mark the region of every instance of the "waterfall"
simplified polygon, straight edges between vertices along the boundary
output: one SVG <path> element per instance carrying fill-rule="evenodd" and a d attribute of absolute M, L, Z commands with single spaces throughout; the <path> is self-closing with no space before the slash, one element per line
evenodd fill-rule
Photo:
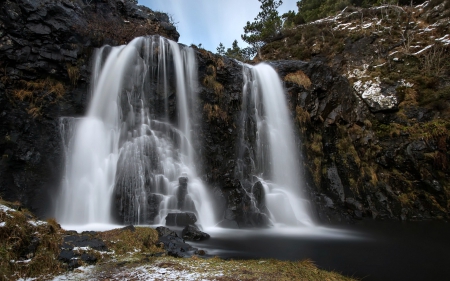
<path fill-rule="evenodd" d="M 243 181 L 251 181 L 253 197 L 265 200 L 264 209 L 259 211 L 266 214 L 275 225 L 283 225 L 296 226 L 301 225 L 308 226 L 313 225 L 309 210 L 309 201 L 303 198 L 304 181 L 301 175 L 301 169 L 299 163 L 299 157 L 295 143 L 292 119 L 289 113 L 284 90 L 278 75 L 272 67 L 263 63 L 255 66 L 244 65 L 243 70 L 244 79 L 242 112 L 241 117 L 241 127 L 238 157 L 236 171 L 236 176 Z"/>
<path fill-rule="evenodd" d="M 192 111 L 197 89 L 197 69 L 194 51 L 187 47 L 181 47 L 176 43 L 158 36 L 136 38 L 126 46 L 113 47 L 105 46 L 95 52 L 91 85 L 92 99 L 86 116 L 82 118 L 63 118 L 61 122 L 61 132 L 65 149 L 66 161 L 65 172 L 57 202 L 56 217 L 61 223 L 67 225 L 97 223 L 113 223 L 117 216 L 122 223 L 140 224 L 164 224 L 167 213 L 186 211 L 195 213 L 200 224 L 207 226 L 214 224 L 214 213 L 206 187 L 197 175 L 196 158 L 192 135 L 192 124 L 195 115 Z"/>

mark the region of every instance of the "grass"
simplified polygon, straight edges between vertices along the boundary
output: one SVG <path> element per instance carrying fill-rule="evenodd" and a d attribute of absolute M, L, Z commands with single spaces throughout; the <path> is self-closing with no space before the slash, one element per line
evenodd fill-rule
<path fill-rule="evenodd" d="M 134 231 L 128 230 L 116 229 L 99 233 L 99 237 L 104 241 L 110 251 L 112 250 L 117 255 L 121 256 L 125 255 L 129 253 L 145 253 L 149 254 L 158 253 L 164 251 L 159 247 L 157 246 L 158 236 L 157 231 L 151 228 L 145 227 L 136 227 Z"/>
<path fill-rule="evenodd" d="M 109 280 L 117 280 L 122 279 L 135 280 L 137 268 L 139 268 L 140 277 L 145 276 L 144 278 L 155 280 L 172 280 L 188 276 L 195 280 L 217 280 L 221 281 L 256 280 L 278 280 L 283 281 L 292 280 L 319 281 L 327 280 L 331 281 L 338 280 L 356 280 L 351 278 L 343 276 L 334 272 L 328 272 L 317 268 L 310 260 L 296 261 L 282 261 L 270 259 L 250 260 L 223 260 L 219 258 L 201 259 L 195 256 L 191 258 L 179 259 L 171 257 L 152 258 L 142 262 L 131 263 L 117 270 L 115 266 L 110 264 L 99 269 L 96 274 L 103 276 L 108 276 Z M 160 272 L 164 272 L 164 277 L 159 278 L 155 276 L 161 276 Z"/>
<path fill-rule="evenodd" d="M 311 87 L 312 83 L 308 76 L 303 72 L 300 69 L 298 72 L 292 73 L 287 74 L 284 79 L 286 81 L 291 82 L 298 85 L 298 86 L 302 86 L 306 89 L 308 89 Z"/>
<path fill-rule="evenodd" d="M 4 222 L 4 226 L 0 227 L 0 280 L 11 280 L 23 277 L 33 277 L 63 272 L 63 266 L 57 259 L 59 252 L 59 245 L 61 244 L 63 231 L 54 219 L 46 222 L 38 221 L 28 210 L 20 208 L 20 204 L 7 202 L 0 199 L 0 204 L 9 208 L 0 211 L 0 222 Z M 29 251 L 29 247 L 33 245 L 36 247 L 35 251 Z M 33 240 L 39 242 L 33 244 Z"/>
<path fill-rule="evenodd" d="M 57 101 L 63 97 L 65 93 L 66 89 L 62 83 L 56 80 L 49 78 L 45 78 L 47 79 L 43 79 L 32 81 L 19 80 L 17 87 L 13 91 L 13 97 L 17 100 L 24 102 L 28 102 L 28 107 L 27 112 L 34 118 L 38 117 L 42 115 L 42 107 L 47 103 L 53 103 Z"/>
<path fill-rule="evenodd" d="M 206 103 L 203 108 L 203 110 L 207 117 L 208 121 L 216 120 L 220 120 L 224 122 L 226 122 L 228 121 L 228 117 L 227 112 L 223 110 L 217 105 L 212 105 L 208 103 Z"/>

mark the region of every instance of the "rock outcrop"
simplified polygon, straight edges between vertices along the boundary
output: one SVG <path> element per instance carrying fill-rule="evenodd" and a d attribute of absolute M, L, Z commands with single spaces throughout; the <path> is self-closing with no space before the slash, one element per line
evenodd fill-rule
<path fill-rule="evenodd" d="M 127 43 L 137 36 L 159 34 L 176 41 L 179 35 L 166 14 L 154 12 L 132 0 L 95 0 L 91 1 L 71 0 L 52 1 L 48 0 L 7 0 L 0 3 L 0 152 L 2 156 L 0 164 L 0 194 L 3 198 L 13 201 L 17 200 L 40 215 L 45 215 L 51 204 L 51 199 L 55 194 L 60 183 L 63 164 L 60 128 L 60 117 L 65 116 L 78 117 L 85 113 L 89 97 L 88 84 L 90 77 L 90 58 L 94 48 L 106 44 L 114 45 Z"/>

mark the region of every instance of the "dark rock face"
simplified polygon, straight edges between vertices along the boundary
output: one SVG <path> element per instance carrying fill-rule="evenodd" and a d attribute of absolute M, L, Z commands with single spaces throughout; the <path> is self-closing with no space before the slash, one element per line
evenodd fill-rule
<path fill-rule="evenodd" d="M 88 101 L 89 61 L 94 47 L 107 43 L 111 45 L 123 44 L 135 36 L 157 34 L 161 34 L 176 41 L 179 36 L 174 26 L 170 24 L 168 16 L 137 5 L 137 1 L 129 0 L 92 0 L 86 6 L 86 1 L 76 0 L 51 1 L 47 0 L 7 0 L 0 3 L 0 152 L 2 156 L 0 163 L 0 192 L 3 198 L 10 201 L 19 201 L 39 215 L 46 216 L 48 210 L 52 208 L 50 198 L 55 195 L 61 179 L 63 163 L 59 118 L 63 116 L 82 116 L 85 112 Z M 102 31 L 96 34 L 94 30 Z"/>
<path fill-rule="evenodd" d="M 182 231 L 182 238 L 189 241 L 199 241 L 206 240 L 210 238 L 210 235 L 204 232 L 200 231 L 198 227 L 194 225 L 187 225 Z"/>

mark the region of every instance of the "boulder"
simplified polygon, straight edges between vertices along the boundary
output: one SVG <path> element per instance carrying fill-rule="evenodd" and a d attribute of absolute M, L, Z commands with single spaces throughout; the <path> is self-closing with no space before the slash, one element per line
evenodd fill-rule
<path fill-rule="evenodd" d="M 182 212 L 178 213 L 169 213 L 166 217 L 166 225 L 169 226 L 178 226 L 182 227 L 186 226 L 190 224 L 194 224 L 197 220 L 197 219 L 194 213 L 186 212 Z"/>
<path fill-rule="evenodd" d="M 175 257 L 188 257 L 193 255 L 199 250 L 193 247 L 188 244 L 173 231 L 168 228 L 164 227 L 157 227 L 156 229 L 158 233 L 159 237 L 159 242 L 163 244 L 164 249 L 166 250 L 168 255 Z"/>
<path fill-rule="evenodd" d="M 198 227 L 190 224 L 191 225 L 186 226 L 182 231 L 182 238 L 189 241 L 199 241 L 206 240 L 210 238 L 210 235 L 204 232 L 200 231 Z"/>

